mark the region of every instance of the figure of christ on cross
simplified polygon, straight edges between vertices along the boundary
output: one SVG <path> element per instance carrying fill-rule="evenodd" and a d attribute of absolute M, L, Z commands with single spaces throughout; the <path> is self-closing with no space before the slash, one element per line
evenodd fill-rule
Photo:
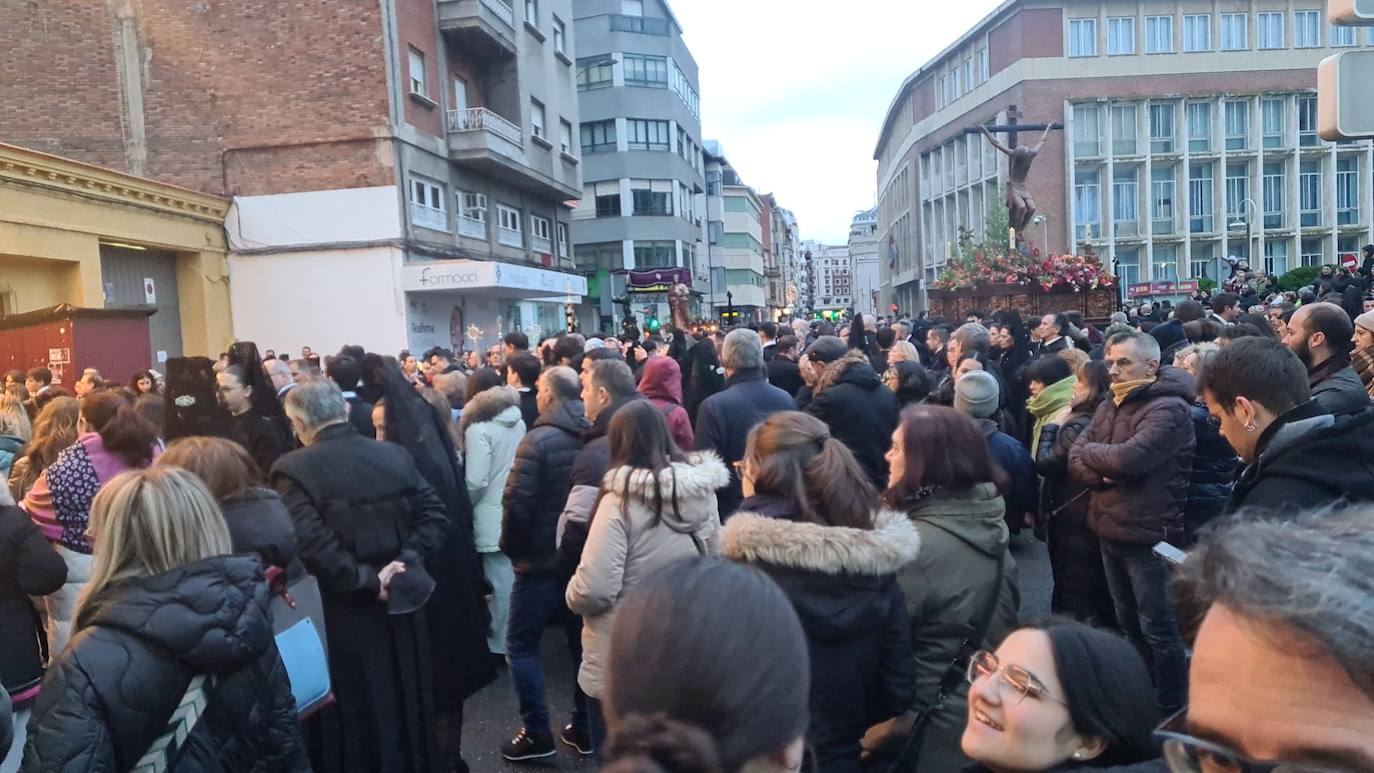
<path fill-rule="evenodd" d="M 1027 183 L 1028 174 L 1036 157 L 1042 149 L 1051 131 L 1057 128 L 1053 123 L 1045 126 L 1039 141 L 1033 146 L 1019 145 L 1009 148 L 998 140 L 991 132 L 987 126 L 980 126 L 979 130 L 993 145 L 999 151 L 1009 157 L 1006 205 L 1008 209 L 1009 224 L 1016 232 L 1018 239 L 1022 238 L 1026 227 L 1029 226 L 1036 212 L 1036 207 Z"/>

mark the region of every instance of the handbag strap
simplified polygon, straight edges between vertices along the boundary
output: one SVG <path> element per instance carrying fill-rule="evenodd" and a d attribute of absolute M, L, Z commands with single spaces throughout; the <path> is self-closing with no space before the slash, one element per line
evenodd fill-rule
<path fill-rule="evenodd" d="M 162 773 L 172 769 L 178 754 L 204 712 L 208 703 L 210 690 L 216 685 L 213 677 L 198 673 L 190 681 L 185 693 L 172 712 L 165 729 L 153 742 L 131 769 L 131 773 Z"/>

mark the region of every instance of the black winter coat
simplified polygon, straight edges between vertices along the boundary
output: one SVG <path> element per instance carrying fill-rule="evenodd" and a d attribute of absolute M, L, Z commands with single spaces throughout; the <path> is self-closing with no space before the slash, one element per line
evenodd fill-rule
<path fill-rule="evenodd" d="M 76 622 L 77 635 L 53 663 L 33 711 L 22 771 L 29 773 L 45 771 L 128 771 L 165 730 L 194 675 L 208 675 L 205 708 L 168 769 L 175 772 L 310 771 L 288 678 L 272 634 L 268 591 L 258 559 L 246 556 L 220 556 L 199 561 L 156 576 L 135 578 L 110 585 Z"/>
<path fill-rule="evenodd" d="M 889 471 L 885 456 L 891 445 L 891 436 L 899 421 L 900 406 L 895 395 L 883 383 L 864 355 L 851 352 L 829 365 L 819 379 L 813 393 L 798 398 L 798 405 L 806 412 L 821 420 L 829 427 L 831 435 L 845 444 L 851 451 L 878 491 L 886 490 Z"/>
<path fill-rule="evenodd" d="M 820 773 L 859 773 L 860 741 L 868 727 L 909 710 L 915 697 L 915 664 L 905 600 L 894 573 L 916 558 L 921 540 L 907 516 L 890 510 L 878 511 L 872 531 L 834 527 L 794 520 L 797 508 L 788 501 L 770 497 L 750 497 L 722 531 L 721 546 L 723 556 L 758 566 L 777 581 L 796 609 L 807 638 L 811 664 L 810 724 L 805 737 L 816 753 Z"/>
<path fill-rule="evenodd" d="M 1155 382 L 1129 393 L 1119 407 L 1111 397 L 1100 404 L 1089 427 L 1077 440 L 1070 453 L 1069 472 L 1079 482 L 1093 489 L 1088 522 L 1100 538 L 1124 543 L 1152 545 L 1165 539 L 1183 539 L 1183 513 L 1186 503 L 1195 441 L 1190 412 L 1194 397 L 1192 376 L 1178 368 L 1162 367 Z"/>
<path fill-rule="evenodd" d="M 1283 515 L 1301 509 L 1325 506 L 1341 501 L 1374 502 L 1374 407 L 1357 413 L 1333 417 L 1313 400 L 1292 410 L 1264 430 L 1256 447 L 1257 459 L 1242 470 L 1226 509 L 1229 514 L 1245 507 L 1269 509 Z"/>
<path fill-rule="evenodd" d="M 44 596 L 61 588 L 67 577 L 67 566 L 25 512 L 14 506 L 0 506 L 0 688 L 11 694 L 18 694 L 34 688 L 42 680 L 47 649 L 40 617 L 29 596 Z"/>
<path fill-rule="evenodd" d="M 376 439 L 376 433 L 372 418 L 373 404 L 355 395 L 346 398 L 349 411 L 349 422 L 359 434 L 370 439 Z"/>
<path fill-rule="evenodd" d="M 582 401 L 567 401 L 541 415 L 533 427 L 521 440 L 503 493 L 503 516 L 500 549 L 512 561 L 516 574 L 550 573 L 556 569 L 555 540 L 559 518 L 566 504 L 571 486 L 570 479 L 573 464 L 583 446 L 582 432 L 590 426 L 584 415 Z"/>
<path fill-rule="evenodd" d="M 1224 511 L 1236 477 L 1238 458 L 1231 446 L 1220 434 L 1219 427 L 1213 423 L 1205 406 L 1194 404 L 1190 409 L 1196 442 L 1185 513 L 1186 546 L 1194 544 L 1204 527 Z"/>
<path fill-rule="evenodd" d="M 804 381 L 800 373 L 799 366 L 796 361 L 786 356 L 776 357 L 768 362 L 766 369 L 769 383 L 795 398 L 804 385 Z"/>
<path fill-rule="evenodd" d="M 243 414 L 229 416 L 226 420 L 229 437 L 246 449 L 253 458 L 264 475 L 270 471 L 278 458 L 290 451 L 294 443 L 293 439 L 283 429 L 278 420 L 263 415 L 254 410 L 250 410 Z"/>
<path fill-rule="evenodd" d="M 696 418 L 694 439 L 696 450 L 710 450 L 717 453 L 730 471 L 730 485 L 717 491 L 718 511 L 723 522 L 738 509 L 743 496 L 741 484 L 733 464 L 743 459 L 748 433 L 770 415 L 779 411 L 796 410 L 796 405 L 789 394 L 765 381 L 762 370 L 747 370 L 733 373 L 724 390 L 706 399 L 702 404 Z"/>
<path fill-rule="evenodd" d="M 1355 412 L 1369 407 L 1371 403 L 1369 395 L 1360 378 L 1352 366 L 1347 365 L 1330 375 L 1311 384 L 1311 398 L 1330 414 L 1341 414 Z"/>
<path fill-rule="evenodd" d="M 565 583 L 575 572 L 588 536 L 591 522 L 606 472 L 610 469 L 611 455 L 607 433 L 611 419 L 620 408 L 634 400 L 645 399 L 637 392 L 631 396 L 615 402 L 603 409 L 589 428 L 583 432 L 583 446 L 575 458 L 569 477 L 569 495 L 564 508 L 564 530 L 557 548 L 557 576 Z"/>
<path fill-rule="evenodd" d="M 1068 474 L 1069 453 L 1075 441 L 1088 427 L 1092 419 L 1091 413 L 1071 413 L 1062 425 L 1050 424 L 1042 429 L 1035 468 L 1043 478 L 1040 513 L 1048 546 L 1053 579 L 1051 610 L 1099 627 L 1114 628 L 1116 624 L 1114 607 L 1106 582 L 1098 538 L 1087 525 L 1091 491 Z"/>
<path fill-rule="evenodd" d="M 280 496 L 271 489 L 254 488 L 241 497 L 221 502 L 220 506 L 229 530 L 235 553 L 252 553 L 258 555 L 265 566 L 287 569 L 290 577 L 297 577 L 306 571 L 297 557 L 297 545 L 295 529 L 291 516 Z"/>

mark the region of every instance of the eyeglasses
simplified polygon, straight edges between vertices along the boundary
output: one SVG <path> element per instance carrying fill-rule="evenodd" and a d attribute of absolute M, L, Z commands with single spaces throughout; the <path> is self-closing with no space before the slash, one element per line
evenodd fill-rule
<path fill-rule="evenodd" d="M 1211 773 L 1215 772 L 1236 773 L 1350 773 L 1346 771 L 1295 763 L 1250 760 L 1236 752 L 1218 744 L 1191 736 L 1183 732 L 1186 727 L 1186 708 L 1166 720 L 1154 733 L 1155 740 L 1162 743 L 1164 759 L 1172 773 Z"/>
<path fill-rule="evenodd" d="M 1048 694 L 1047 688 L 1030 672 L 1014 664 L 1001 665 L 994 653 L 983 650 L 974 653 L 969 662 L 966 675 L 968 681 L 971 685 L 983 678 L 998 677 L 997 684 L 1005 702 L 1017 706 L 1028 696 L 1041 700 L 1049 700 L 1067 706 L 1065 702 Z M 1010 688 L 1009 695 L 1006 688 Z"/>

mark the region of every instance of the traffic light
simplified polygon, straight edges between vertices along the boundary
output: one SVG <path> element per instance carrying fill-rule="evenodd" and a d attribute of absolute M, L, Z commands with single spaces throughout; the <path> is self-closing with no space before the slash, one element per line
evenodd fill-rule
<path fill-rule="evenodd" d="M 651 333 L 658 333 L 661 328 L 661 324 L 656 316 L 648 316 L 646 319 L 646 329 Z"/>

